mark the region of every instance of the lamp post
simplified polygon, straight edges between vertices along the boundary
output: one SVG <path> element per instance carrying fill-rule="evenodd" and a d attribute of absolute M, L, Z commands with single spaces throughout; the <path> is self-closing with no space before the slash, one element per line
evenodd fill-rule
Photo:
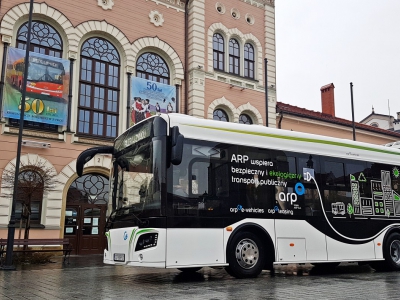
<path fill-rule="evenodd" d="M 351 81 L 350 85 L 351 99 L 352 121 L 353 135 L 353 141 L 357 140 L 356 139 L 355 129 L 354 112 L 353 95 L 353 84 Z"/>
<path fill-rule="evenodd" d="M 29 64 L 29 53 L 31 33 L 32 22 L 33 6 L 33 0 L 30 0 L 29 15 L 27 38 L 26 46 L 25 59 L 24 69 L 23 88 L 21 92 L 20 115 L 20 120 L 18 137 L 17 150 L 16 162 L 15 167 L 15 172 L 13 193 L 12 202 L 11 214 L 8 226 L 8 232 L 6 254 L 6 259 L 3 267 L 1 268 L 4 270 L 14 270 L 15 268 L 12 262 L 15 231 L 15 210 L 18 180 L 21 153 L 22 139 L 24 120 L 25 103 L 26 93 L 27 80 Z"/>
<path fill-rule="evenodd" d="M 264 75 L 265 83 L 265 102 L 266 120 L 266 127 L 270 126 L 269 125 L 268 122 L 268 77 L 267 79 L 268 73 L 268 62 L 267 58 L 264 59 L 265 65 L 265 77 Z"/>

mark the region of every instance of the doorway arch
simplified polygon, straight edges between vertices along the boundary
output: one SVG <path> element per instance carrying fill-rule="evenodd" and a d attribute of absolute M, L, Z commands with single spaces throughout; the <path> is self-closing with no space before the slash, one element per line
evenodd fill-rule
<path fill-rule="evenodd" d="M 74 248 L 75 254 L 81 255 L 96 254 L 102 254 L 106 241 L 104 233 L 106 218 L 106 212 L 109 195 L 109 179 L 105 176 L 99 173 L 91 172 L 77 178 L 72 182 L 67 191 L 65 216 L 64 231 L 64 237 L 69 238 Z"/>

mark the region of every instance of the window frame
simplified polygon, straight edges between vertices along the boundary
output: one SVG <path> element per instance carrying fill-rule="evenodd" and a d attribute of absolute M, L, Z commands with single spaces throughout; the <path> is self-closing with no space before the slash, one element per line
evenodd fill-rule
<path fill-rule="evenodd" d="M 216 108 L 215 110 L 214 108 L 213 115 L 213 120 L 216 120 L 225 122 L 229 122 L 229 116 L 226 111 L 220 108 Z M 217 114 L 218 112 L 222 112 L 225 116 L 216 116 L 216 112 Z M 224 117 L 227 120 L 223 120 Z M 217 118 L 219 119 L 216 119 Z"/>
<path fill-rule="evenodd" d="M 80 58 L 79 85 L 79 92 L 77 110 L 77 135 L 82 136 L 94 136 L 105 139 L 115 139 L 118 135 L 118 131 L 120 103 L 120 86 L 121 80 L 120 76 L 121 68 L 120 56 L 116 48 L 111 42 L 106 39 L 98 37 L 93 37 L 85 40 L 81 47 Z M 109 49 L 114 56 L 113 60 L 99 56 L 101 53 L 90 56 L 83 54 L 86 43 L 90 47 L 100 42 L 106 43 Z M 118 63 L 112 61 L 116 59 Z M 110 134 L 107 133 L 110 129 Z M 93 57 L 96 55 L 100 57 Z"/>
<path fill-rule="evenodd" d="M 252 79 L 255 79 L 255 69 L 254 71 L 255 63 L 255 53 L 253 45 L 249 43 L 246 43 L 244 46 L 244 77 Z M 251 51 L 248 50 L 251 49 Z M 250 57 L 251 55 L 252 57 L 252 58 Z"/>
<path fill-rule="evenodd" d="M 24 169 L 19 172 L 17 185 L 18 187 L 18 191 L 22 193 L 23 196 L 24 194 L 22 190 L 24 186 L 20 186 L 20 179 L 22 175 L 23 174 L 27 172 L 33 172 L 37 174 L 41 178 L 42 184 L 40 195 L 40 198 L 37 193 L 37 195 L 32 195 L 30 196 L 37 199 L 31 199 L 30 202 L 31 209 L 30 220 L 30 224 L 33 225 L 40 225 L 41 223 L 43 204 L 44 188 L 44 183 L 43 176 L 41 175 L 39 170 L 35 170 L 34 168 L 28 168 Z M 22 221 L 23 224 L 26 224 L 27 219 L 23 218 L 22 219 L 23 205 L 26 199 L 20 200 L 23 197 L 17 193 L 16 197 L 17 197 L 16 203 L 15 220 L 18 222 Z M 32 219 L 32 208 L 34 203 L 38 203 L 38 218 L 36 219 Z M 20 214 L 17 209 L 17 205 L 21 204 L 21 209 Z"/>
<path fill-rule="evenodd" d="M 253 120 L 252 119 L 248 114 L 243 113 L 239 115 L 239 124 L 245 124 L 250 125 L 254 124 Z M 243 118 L 246 118 L 245 122 L 244 120 L 243 122 Z"/>
<path fill-rule="evenodd" d="M 223 37 L 220 33 L 214 33 L 213 38 L 213 66 L 214 70 L 225 71 L 225 41 Z"/>
<path fill-rule="evenodd" d="M 147 52 L 149 51 L 142 53 L 138 58 L 136 62 L 136 77 L 142 78 L 144 79 L 153 81 L 158 82 L 169 85 L 170 83 L 170 71 L 168 66 L 165 60 L 158 54 L 154 52 Z M 142 58 L 145 59 L 144 57 L 145 55 L 149 56 L 152 55 L 157 59 L 159 60 L 158 65 L 154 64 L 155 59 L 152 59 L 152 61 L 148 61 L 149 57 L 146 58 L 147 62 L 144 63 L 147 65 L 151 65 L 151 67 L 149 67 L 145 70 L 140 70 L 139 64 L 141 63 L 140 61 Z M 155 70 L 159 70 L 160 68 L 164 68 L 164 73 L 167 73 L 167 76 L 164 75 L 153 71 Z"/>
<path fill-rule="evenodd" d="M 232 74 L 240 76 L 240 71 L 241 73 L 240 67 L 241 63 L 240 50 L 240 45 L 236 38 L 231 38 L 229 41 L 229 73 Z"/>

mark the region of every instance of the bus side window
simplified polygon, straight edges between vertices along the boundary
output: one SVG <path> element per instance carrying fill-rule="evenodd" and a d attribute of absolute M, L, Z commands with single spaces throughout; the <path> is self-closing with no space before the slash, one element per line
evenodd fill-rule
<path fill-rule="evenodd" d="M 304 215 L 310 217 L 321 216 L 322 214 L 321 200 L 320 200 L 318 191 L 313 181 L 308 182 L 303 178 L 302 182 L 305 188 L 305 192 L 303 196 L 304 200 Z M 310 155 L 306 155 L 302 157 L 300 156 L 296 158 L 298 162 L 297 173 L 302 175 L 304 178 L 304 171 L 313 172 L 314 177 L 318 180 L 320 176 L 319 172 L 318 157 Z"/>
<path fill-rule="evenodd" d="M 208 171 L 210 164 L 209 162 L 203 161 L 196 161 L 198 162 L 194 162 L 191 166 L 190 175 L 192 180 L 189 184 L 191 193 L 194 196 L 204 195 L 208 195 L 210 194 L 208 177 L 209 177 Z"/>
<path fill-rule="evenodd" d="M 325 184 L 328 186 L 345 186 L 346 183 L 345 180 L 344 164 L 340 162 L 325 161 L 324 165 L 325 169 Z"/>

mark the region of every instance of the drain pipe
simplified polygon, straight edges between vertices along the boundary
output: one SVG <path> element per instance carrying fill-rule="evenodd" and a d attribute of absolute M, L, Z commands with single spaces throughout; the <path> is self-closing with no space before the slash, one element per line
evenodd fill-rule
<path fill-rule="evenodd" d="M 188 45 L 188 36 L 189 32 L 188 28 L 189 24 L 189 4 L 192 0 L 187 0 L 185 4 L 185 22 L 184 26 L 185 30 L 185 75 L 184 79 L 185 83 L 185 90 L 184 109 L 184 113 L 188 115 L 188 108 L 189 90 L 188 92 L 189 84 L 189 79 L 188 81 L 189 73 L 188 69 L 189 67 L 189 63 L 188 58 L 189 54 Z"/>
<path fill-rule="evenodd" d="M 283 111 L 281 110 L 279 111 L 280 115 L 280 118 L 278 124 L 278 129 L 281 129 L 281 124 L 283 117 Z"/>

